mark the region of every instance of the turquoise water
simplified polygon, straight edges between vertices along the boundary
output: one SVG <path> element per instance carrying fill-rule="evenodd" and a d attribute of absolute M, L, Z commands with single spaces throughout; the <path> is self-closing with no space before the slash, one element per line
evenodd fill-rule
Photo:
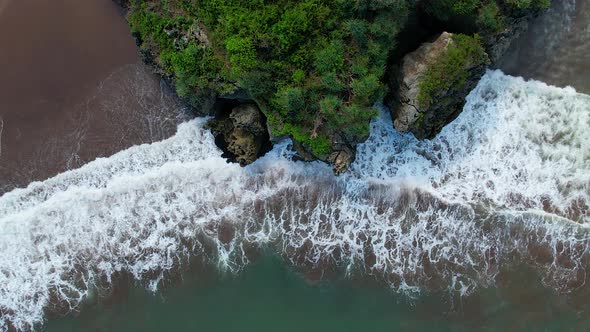
<path fill-rule="evenodd" d="M 236 276 L 190 272 L 184 274 L 182 282 L 154 296 L 138 286 L 120 290 L 116 300 L 103 301 L 86 307 L 78 317 L 71 316 L 50 320 L 46 327 L 47 332 L 86 331 L 253 331 L 309 331 L 504 331 L 581 331 L 586 326 L 573 309 L 564 304 L 564 298 L 556 296 L 539 285 L 514 282 L 500 288 L 488 289 L 468 299 L 450 300 L 448 296 L 426 296 L 411 302 L 390 292 L 385 288 L 359 281 L 341 280 L 312 284 L 306 281 L 302 275 L 289 269 L 277 258 L 267 258 L 251 266 L 241 274 Z M 527 273 L 512 273 L 512 278 L 531 278 Z"/>

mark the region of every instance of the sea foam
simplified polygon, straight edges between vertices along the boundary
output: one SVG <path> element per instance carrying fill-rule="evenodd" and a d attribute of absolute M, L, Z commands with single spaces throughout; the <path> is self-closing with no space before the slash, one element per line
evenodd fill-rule
<path fill-rule="evenodd" d="M 571 291 L 589 257 L 587 224 L 590 220 L 590 96 L 512 77 L 489 71 L 468 98 L 464 112 L 432 141 L 418 141 L 410 135 L 396 133 L 386 112 L 372 122 L 371 137 L 359 147 L 357 159 L 347 174 L 336 178 L 327 165 L 317 162 L 307 163 L 291 160 L 290 142 L 279 143 L 270 153 L 245 169 L 225 161 L 204 125 L 205 118 L 182 123 L 174 137 L 158 143 L 133 147 L 126 151 L 0 196 L 0 330 L 29 329 L 43 322 L 45 309 L 75 310 L 97 287 L 107 285 L 118 272 L 130 273 L 154 292 L 165 278 L 195 256 L 211 257 L 221 269 L 238 272 L 249 263 L 251 248 L 272 248 L 291 264 L 306 269 L 342 268 L 343 273 L 371 276 L 387 283 L 394 290 L 412 297 L 426 291 L 443 291 L 465 295 L 482 286 L 492 285 L 502 266 L 524 263 L 539 269 L 546 284 L 564 292 Z"/>

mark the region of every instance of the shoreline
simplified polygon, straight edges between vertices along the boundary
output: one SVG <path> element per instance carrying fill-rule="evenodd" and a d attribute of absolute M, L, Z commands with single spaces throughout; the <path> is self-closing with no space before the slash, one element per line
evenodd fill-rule
<path fill-rule="evenodd" d="M 165 308 L 173 310 L 191 309 L 193 305 L 203 310 L 203 317 L 218 317 L 218 321 L 232 322 L 228 317 L 232 312 L 222 312 L 219 316 L 207 304 L 190 302 L 190 294 L 210 293 L 209 299 L 221 298 L 223 306 L 217 308 L 243 308 L 237 314 L 252 308 L 254 302 L 266 311 L 285 308 L 285 320 L 294 316 L 289 310 L 303 310 L 311 305 L 290 306 L 288 301 L 280 300 L 301 292 L 301 303 L 315 303 L 316 298 L 331 304 L 345 312 L 348 307 L 363 312 L 364 307 L 357 303 L 373 303 L 356 293 L 358 301 L 347 306 L 349 283 L 368 285 L 369 290 L 377 284 L 382 286 L 370 291 L 381 295 L 384 316 L 390 311 L 406 312 L 406 303 L 394 307 L 390 302 L 404 297 L 394 292 L 395 286 L 422 287 L 420 290 L 450 296 L 434 300 L 438 311 L 446 310 L 441 304 L 450 304 L 450 308 L 467 309 L 466 319 L 485 325 L 486 309 L 523 325 L 528 320 L 556 323 L 561 313 L 583 327 L 590 316 L 584 314 L 590 312 L 585 300 L 590 293 L 590 286 L 583 284 L 587 277 L 581 274 L 584 271 L 576 268 L 589 263 L 587 233 L 574 227 L 581 224 L 569 224 L 569 221 L 585 222 L 589 207 L 584 202 L 554 199 L 554 207 L 547 191 L 545 196 L 516 191 L 514 197 L 493 195 L 484 199 L 479 206 L 466 198 L 467 203 L 461 208 L 461 201 L 449 204 L 457 198 L 470 197 L 470 193 L 448 191 L 435 196 L 433 190 L 443 187 L 457 174 L 458 188 L 471 185 L 463 177 L 470 169 L 460 167 L 466 161 L 459 156 L 454 160 L 441 160 L 451 138 L 464 134 L 463 127 L 455 127 L 454 136 L 450 132 L 436 145 L 401 145 L 398 148 L 407 149 L 408 155 L 396 155 L 393 142 L 412 142 L 407 136 L 396 136 L 397 141 L 379 141 L 365 150 L 366 166 L 383 168 L 370 171 L 360 166 L 356 169 L 369 182 L 365 191 L 353 192 L 353 179 L 347 184 L 327 175 L 327 168 L 268 158 L 246 170 L 228 165 L 220 159 L 207 133 L 192 130 L 189 135 L 194 141 L 168 145 L 162 151 L 135 147 L 137 154 L 129 153 L 128 160 L 117 163 L 105 158 L 99 163 L 89 165 L 89 169 L 103 163 L 93 173 L 85 169 L 69 182 L 53 181 L 54 189 L 44 188 L 41 182 L 28 195 L 25 188 L 20 203 L 17 199 L 4 211 L 12 211 L 0 217 L 1 222 L 30 231 L 29 237 L 10 239 L 0 242 L 6 249 L 20 248 L 21 250 L 43 248 L 52 253 L 53 246 L 62 233 L 71 237 L 56 247 L 56 257 L 72 249 L 71 257 L 82 257 L 82 267 L 74 265 L 71 271 L 75 282 L 83 282 L 84 269 L 98 268 L 100 262 L 122 270 L 126 275 L 112 274 L 115 285 L 110 291 L 105 279 L 97 282 L 107 296 L 102 299 L 99 294 L 89 297 L 90 303 L 81 303 L 77 318 L 101 324 L 90 315 L 99 312 L 119 310 L 113 314 L 123 320 L 114 319 L 110 324 L 126 320 L 126 306 L 141 308 L 143 302 L 180 293 L 179 303 L 156 304 L 155 309 L 142 314 L 165 321 Z M 121 138 L 113 150 L 124 148 L 125 144 L 158 141 L 176 130 L 177 113 L 170 113 L 170 107 L 179 107 L 174 97 L 163 97 L 165 89 L 142 65 L 132 65 L 99 84 L 103 90 L 95 96 L 98 104 L 111 110 L 105 117 L 127 110 L 129 117 L 112 117 L 103 136 L 108 142 Z M 195 249 L 195 243 L 203 243 L 201 254 L 210 260 L 221 254 L 227 254 L 225 264 L 234 264 L 239 273 L 219 282 L 216 277 L 224 274 L 217 269 L 210 268 L 223 262 L 194 263 L 203 257 L 172 255 L 172 261 L 139 273 L 145 280 L 128 276 L 132 269 L 123 264 L 160 254 L 166 259 L 174 247 Z M 414 165 L 430 165 L 429 168 L 456 163 L 458 171 L 423 187 L 412 182 L 413 178 L 394 178 L 408 156 L 422 156 Z M 211 283 L 214 292 L 199 289 L 197 293 L 189 293 L 189 299 L 181 296 L 186 289 L 195 290 L 185 283 L 186 274 L 213 275 Z M 523 179 L 523 173 L 507 173 L 505 178 L 491 178 L 490 182 L 480 181 L 483 195 L 500 191 L 506 179 Z M 565 90 L 531 82 L 529 88 L 516 91 L 520 97 L 536 89 L 550 92 L 544 100 L 541 91 L 538 100 L 557 103 L 554 97 Z M 495 85 L 490 83 L 488 92 L 473 97 L 495 102 L 492 86 L 518 85 L 522 80 L 505 78 Z M 160 271 L 173 271 L 164 275 L 164 287 L 158 293 L 145 296 Z M 244 221 L 249 221 L 248 236 L 269 236 L 272 240 L 261 239 L 259 244 L 240 239 Z M 75 255 L 78 248 L 69 247 L 83 236 L 89 236 L 89 242 L 97 240 L 97 246 L 80 249 L 80 256 Z M 89 228 L 100 224 L 111 231 L 131 232 L 131 236 L 121 236 L 119 242 L 109 243 L 109 239 L 118 239 L 104 229 L 89 232 Z M 408 181 L 407 197 L 385 187 L 396 181 Z M 261 273 L 258 265 L 270 258 L 261 248 L 272 249 L 269 280 L 263 268 Z M 559 219 L 552 215 L 536 215 L 535 209 L 550 209 L 552 214 L 568 219 L 568 224 L 560 228 Z M 284 234 L 274 237 L 259 220 L 269 220 Z M 455 294 L 471 291 L 469 282 L 475 280 L 478 284 L 472 294 L 475 298 L 467 299 Z M 245 289 L 239 300 L 229 295 L 226 286 Z M 147 241 L 138 246 L 141 251 L 126 251 L 122 243 Z M 492 139 L 475 142 L 467 140 L 452 147 L 470 147 L 484 144 Z M 65 135 L 62 142 L 65 147 L 86 134 L 79 130 L 80 136 Z M 6 126 L 0 113 L 0 144 L 5 144 Z M 513 250 L 503 251 L 502 240 L 520 242 Z M 251 290 L 263 292 L 267 288 L 276 292 L 259 300 Z M 381 271 L 377 266 L 375 245 L 382 250 L 380 258 L 385 262 Z M 494 201 L 490 206 L 513 207 L 496 212 L 486 210 L 488 200 Z M 547 124 L 552 118 L 568 115 L 556 107 L 557 113 L 548 112 Z M 147 110 L 156 110 L 149 118 L 135 116 L 136 106 L 142 114 Z M 357 223 L 383 223 L 383 229 L 358 226 Z M 521 312 L 509 313 L 505 303 L 512 301 Z M 433 312 L 426 310 L 411 316 L 425 319 Z M 532 185 L 525 181 L 522 188 L 538 188 L 541 186 L 532 180 Z M 204 144 L 201 150 L 188 151 L 183 147 Z M 326 300 L 321 292 L 330 292 L 337 300 Z M 103 258 L 91 256 L 100 248 L 105 250 Z M 318 319 L 339 316 L 333 313 L 318 314 Z M 484 101 L 472 105 L 474 110 L 486 106 Z M 550 131 L 545 134 L 559 141 L 560 136 Z M 443 223 L 438 220 L 448 216 L 456 219 Z M 281 290 L 289 290 L 291 285 L 297 292 L 284 294 Z M 35 157 L 43 162 L 50 152 Z M 285 221 L 281 213 L 291 214 L 292 219 Z M 25 262 L 38 253 L 33 250 L 31 256 L 23 256 Z M 573 101 L 564 110 L 576 109 Z M 450 287 L 451 276 L 459 280 Z M 355 266 L 346 259 L 359 259 Z M 169 231 L 160 233 L 161 227 L 170 227 Z M 475 241 L 474 249 L 464 242 Z M 0 145 L 0 162 L 5 152 Z M 451 250 L 451 256 L 441 254 L 445 250 Z M 371 308 L 380 314 L 380 305 Z M 386 137 L 377 129 L 376 137 Z M 576 149 L 565 149 L 576 156 Z M 242 247 L 231 247 L 241 240 Z M 416 264 L 416 269 L 401 265 Z M 467 259 L 463 266 L 456 260 Z M 318 229 L 309 226 L 318 221 Z M 235 208 L 236 216 L 226 207 Z M 502 132 L 492 135 L 495 141 Z M 146 234 L 155 237 L 150 243 Z M 472 253 L 477 261 L 469 262 Z M 446 247 L 437 241 L 448 241 Z M 476 246 L 489 246 L 488 251 Z M 12 257 L 20 257 L 17 249 Z M 48 323 L 53 324 L 59 319 L 54 318 Z M 417 176 L 429 177 L 417 171 Z M 424 220 L 415 216 L 425 214 Z M 440 261 L 430 262 L 432 256 Z M 56 297 L 49 302 L 59 303 Z M 445 318 L 447 313 L 436 313 Z M 347 263 L 354 268 L 346 270 Z M 132 85 L 131 83 L 141 81 L 142 84 Z M 411 216 L 406 220 L 399 215 Z M 475 221 L 468 219 L 473 213 Z M 119 157 L 130 151 L 118 153 Z M 116 170 L 124 169 L 123 175 Z M 465 122 L 472 125 L 478 121 Z M 379 242 L 380 237 L 389 238 Z M 326 283 L 317 280 L 329 279 Z M 83 162 L 93 158 L 82 158 Z M 340 239 L 340 243 L 329 242 Z M 74 118 L 76 124 L 81 118 Z M 290 169 L 297 169 L 292 175 Z M 51 204 L 45 203 L 51 197 Z M 519 270 L 525 264 L 524 272 Z M 493 157 L 496 153 L 486 154 Z M 98 241 L 102 237 L 106 242 Z"/>
<path fill-rule="evenodd" d="M 162 139 L 174 133 L 176 123 L 165 133 L 161 130 L 151 138 L 149 125 L 141 116 L 154 116 L 146 107 L 159 101 L 149 101 L 149 95 L 157 96 L 164 92 L 159 85 L 159 80 L 140 63 L 136 47 L 118 6 L 111 1 L 93 0 L 83 3 L 72 0 L 59 0 L 51 1 L 34 0 L 15 2 L 5 2 L 0 23 L 0 43 L 4 46 L 0 56 L 0 116 L 4 124 L 0 141 L 0 194 L 33 181 L 43 180 L 66 170 L 78 167 L 98 157 L 104 157 L 136 144 Z M 36 25 L 26 23 L 20 17 L 32 13 L 30 18 Z M 162 111 L 161 127 L 167 127 Z M 170 107 L 175 107 L 173 100 L 167 100 Z M 133 94 L 124 100 L 126 94 Z"/>

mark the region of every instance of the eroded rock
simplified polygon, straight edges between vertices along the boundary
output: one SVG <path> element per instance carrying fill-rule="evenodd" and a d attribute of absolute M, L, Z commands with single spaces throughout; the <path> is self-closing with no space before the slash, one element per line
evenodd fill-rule
<path fill-rule="evenodd" d="M 244 104 L 235 107 L 229 112 L 222 112 L 213 120 L 209 124 L 216 139 L 216 143 L 225 153 L 227 158 L 238 163 L 243 166 L 250 164 L 258 158 L 270 150 L 271 146 L 267 130 L 265 117 L 255 104 Z"/>
<path fill-rule="evenodd" d="M 327 161 L 332 165 L 334 171 L 337 175 L 346 172 L 353 160 L 350 152 L 343 150 L 334 152 L 329 156 Z"/>
<path fill-rule="evenodd" d="M 485 56 L 472 59 L 468 57 L 460 69 L 461 73 L 454 79 L 454 75 L 437 80 L 443 82 L 436 86 L 430 85 L 428 94 L 430 99 L 421 96 L 421 89 L 425 89 L 428 71 L 435 66 L 441 66 L 451 49 L 457 45 L 453 34 L 445 32 L 431 42 L 425 43 L 415 51 L 406 55 L 402 62 L 399 74 L 399 86 L 395 102 L 391 107 L 395 128 L 401 132 L 412 132 L 418 139 L 426 139 L 433 138 L 447 124 L 456 118 L 461 111 L 465 103 L 465 98 L 476 85 L 485 72 L 485 68 L 488 63 L 486 52 L 481 51 Z"/>

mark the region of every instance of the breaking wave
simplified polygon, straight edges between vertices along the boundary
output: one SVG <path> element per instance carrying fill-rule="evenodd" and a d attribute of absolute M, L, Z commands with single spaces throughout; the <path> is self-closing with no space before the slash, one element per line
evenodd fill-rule
<path fill-rule="evenodd" d="M 245 168 L 225 162 L 202 118 L 179 125 L 177 135 L 161 142 L 133 147 L 108 158 L 96 160 L 78 169 L 0 196 L 0 330 L 32 328 L 42 323 L 47 310 L 73 311 L 99 287 L 107 287 L 118 272 L 130 273 L 154 292 L 171 272 L 188 263 L 190 257 L 207 256 L 224 269 L 237 273 L 251 261 L 253 249 L 273 249 L 293 265 L 304 269 L 321 271 L 336 267 L 349 274 L 371 276 L 390 285 L 393 290 L 411 296 L 437 290 L 466 296 L 479 287 L 492 286 L 501 267 L 524 263 L 541 271 L 545 284 L 561 292 L 570 292 L 586 283 L 585 267 L 590 263 L 588 223 L 590 219 L 590 99 L 571 88 L 561 89 L 495 72 L 488 72 L 468 98 L 464 112 L 433 141 L 421 141 L 394 131 L 386 113 L 373 121 L 370 139 L 359 147 L 358 156 L 349 173 L 337 178 L 325 164 L 292 161 L 289 141 L 278 145 L 268 155 Z"/>

